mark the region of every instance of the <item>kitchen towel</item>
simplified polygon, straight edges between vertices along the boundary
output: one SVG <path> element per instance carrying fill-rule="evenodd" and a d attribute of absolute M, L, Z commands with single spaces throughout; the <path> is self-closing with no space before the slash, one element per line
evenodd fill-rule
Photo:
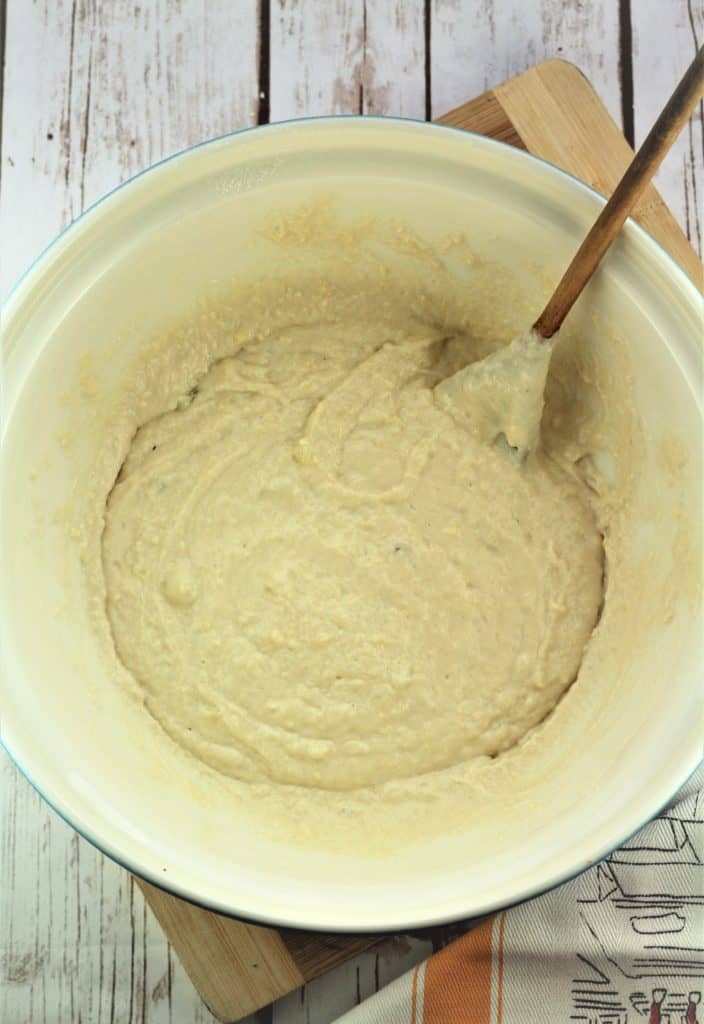
<path fill-rule="evenodd" d="M 604 861 L 551 892 L 490 917 L 342 1017 L 337 1024 L 583 1024 L 704 1024 L 704 769 L 703 765 L 666 810 Z"/>

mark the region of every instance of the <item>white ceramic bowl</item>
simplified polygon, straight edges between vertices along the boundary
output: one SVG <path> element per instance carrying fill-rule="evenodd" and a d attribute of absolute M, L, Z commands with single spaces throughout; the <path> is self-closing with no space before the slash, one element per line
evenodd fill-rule
<path fill-rule="evenodd" d="M 284 124 L 218 139 L 166 161 L 110 194 L 59 238 L 21 280 L 4 308 L 5 404 L 1 474 L 3 514 L 0 530 L 2 665 L 0 688 L 3 743 L 24 773 L 59 813 L 104 852 L 153 882 L 212 908 L 265 922 L 333 930 L 380 930 L 422 926 L 477 915 L 545 890 L 585 868 L 620 843 L 661 808 L 696 767 L 702 752 L 700 620 L 683 609 L 674 628 L 655 632 L 634 656 L 632 673 L 612 699 L 610 713 L 585 723 L 583 741 L 567 749 L 559 772 L 544 781 L 531 816 L 487 823 L 480 840 L 462 835 L 420 844 L 386 861 L 301 851 L 265 841 L 233 821 L 227 804 L 196 799 L 186 777 L 155 761 L 105 671 L 80 598 L 80 564 L 59 520 L 74 481 L 102 443 L 89 422 L 144 337 L 189 308 L 208 283 L 247 267 L 247 252 L 237 244 L 263 212 L 324 190 L 334 192 L 345 209 L 375 209 L 398 214 L 423 233 L 465 229 L 477 249 L 526 276 L 537 261 L 553 274 L 566 260 L 604 202 L 594 192 L 555 168 L 511 148 L 461 131 L 397 120 L 339 118 Z M 598 303 L 602 326 L 613 327 L 627 341 L 633 358 L 636 398 L 648 440 L 669 429 L 689 439 L 693 455 L 681 495 L 686 515 L 701 523 L 701 301 L 692 284 L 658 245 L 633 223 L 628 223 L 586 300 Z M 87 428 L 69 444 L 60 441 L 77 360 L 90 347 L 98 381 L 83 397 Z"/>

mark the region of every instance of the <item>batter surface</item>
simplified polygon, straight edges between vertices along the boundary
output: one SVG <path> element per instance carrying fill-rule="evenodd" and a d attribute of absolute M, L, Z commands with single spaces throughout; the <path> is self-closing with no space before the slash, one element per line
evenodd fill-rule
<path fill-rule="evenodd" d="M 603 600 L 604 554 L 592 492 L 559 445 L 536 450 L 523 465 L 467 427 L 458 396 L 439 386 L 480 354 L 471 331 L 419 317 L 402 292 L 385 300 L 303 290 L 280 321 L 242 339 L 198 377 L 175 405 L 140 425 L 107 502 L 102 548 L 107 613 L 117 655 L 141 688 L 149 711 L 177 743 L 215 770 L 240 780 L 347 791 L 415 777 L 509 749 L 543 721 L 575 679 Z"/>

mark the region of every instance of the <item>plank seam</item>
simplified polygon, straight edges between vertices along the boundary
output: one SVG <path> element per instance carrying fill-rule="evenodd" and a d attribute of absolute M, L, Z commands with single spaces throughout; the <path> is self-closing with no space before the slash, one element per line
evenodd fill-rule
<path fill-rule="evenodd" d="M 358 112 L 362 116 L 365 112 L 365 76 L 367 68 L 367 30 L 368 32 L 367 19 L 368 15 L 367 8 L 367 0 L 364 0 L 363 4 L 362 21 L 362 67 L 359 79 Z"/>
<path fill-rule="evenodd" d="M 423 20 L 425 50 L 424 61 L 425 97 L 425 120 L 428 121 L 432 120 L 432 94 L 431 90 L 432 82 L 432 53 L 431 46 L 432 0 L 425 0 Z"/>
<path fill-rule="evenodd" d="M 631 9 L 630 0 L 619 0 L 618 25 L 619 71 L 621 98 L 622 128 L 625 137 L 631 147 L 635 147 L 634 120 L 634 84 L 633 61 L 633 39 Z"/>
<path fill-rule="evenodd" d="M 689 185 L 686 161 L 684 168 L 685 198 L 685 206 L 687 230 L 687 236 L 692 243 L 697 245 L 697 249 L 701 254 L 702 246 L 702 233 L 700 221 L 700 210 L 697 189 L 696 160 L 694 146 L 694 117 L 688 122 L 688 142 L 691 173 L 692 209 L 694 215 L 690 217 Z M 700 43 L 698 37 L 694 15 L 692 0 L 687 0 L 687 6 L 688 18 L 695 51 L 699 50 Z M 702 146 L 704 154 L 704 101 L 699 103 L 698 110 L 702 128 Z"/>
<path fill-rule="evenodd" d="M 259 0 L 258 35 L 258 90 L 257 123 L 260 125 L 269 123 L 270 117 L 270 98 L 271 76 L 270 60 L 271 48 L 271 15 L 270 0 Z"/>
<path fill-rule="evenodd" d="M 0 0 L 0 194 L 2 187 L 3 151 L 3 116 L 5 92 L 6 48 L 7 0 Z"/>

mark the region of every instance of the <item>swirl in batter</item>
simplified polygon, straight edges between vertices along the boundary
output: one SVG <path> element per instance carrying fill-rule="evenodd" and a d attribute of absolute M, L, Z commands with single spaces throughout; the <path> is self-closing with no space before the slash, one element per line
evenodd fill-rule
<path fill-rule="evenodd" d="M 148 709 L 173 739 L 208 765 L 239 780 L 348 790 L 416 776 L 508 750 L 546 717 L 575 678 L 602 602 L 603 547 L 588 488 L 569 466 L 538 449 L 520 466 L 501 448 L 476 438 L 434 387 L 468 362 L 466 338 L 410 323 L 390 332 L 387 323 L 347 310 L 344 315 L 264 333 L 213 365 L 178 406 L 140 426 L 108 500 L 102 546 L 108 615 L 117 654 L 143 690 Z"/>

